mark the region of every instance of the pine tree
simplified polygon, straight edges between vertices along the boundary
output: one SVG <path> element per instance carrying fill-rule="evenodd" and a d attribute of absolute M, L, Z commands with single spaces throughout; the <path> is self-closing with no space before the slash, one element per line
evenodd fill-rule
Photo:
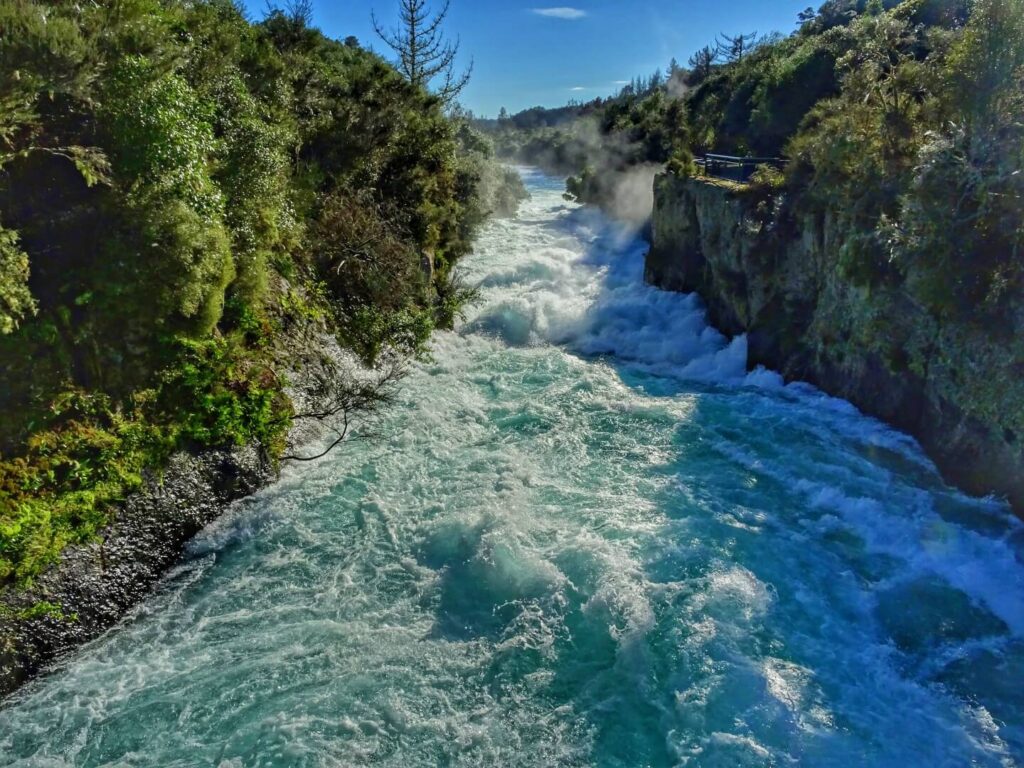
<path fill-rule="evenodd" d="M 694 85 L 701 83 L 709 77 L 718 57 L 718 52 L 710 47 L 706 46 L 690 57 L 689 64 L 692 72 L 691 79 Z"/>
<path fill-rule="evenodd" d="M 716 41 L 716 53 L 730 62 L 739 62 L 758 44 L 758 32 L 730 36 L 723 33 Z"/>
<path fill-rule="evenodd" d="M 371 14 L 375 32 L 398 56 L 395 66 L 411 84 L 430 90 L 430 83 L 441 78 L 442 83 L 435 93 L 447 105 L 451 105 L 468 84 L 473 68 L 472 64 L 460 75 L 455 74 L 455 62 L 460 46 L 458 39 L 453 42 L 447 41 L 441 29 L 450 9 L 450 0 L 446 0 L 440 11 L 434 14 L 429 7 L 427 0 L 399 0 L 399 28 L 388 31 L 384 29 L 375 16 Z"/>

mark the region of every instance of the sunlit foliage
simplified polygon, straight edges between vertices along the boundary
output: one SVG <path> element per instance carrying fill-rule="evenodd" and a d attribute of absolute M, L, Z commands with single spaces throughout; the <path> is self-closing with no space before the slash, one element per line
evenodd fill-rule
<path fill-rule="evenodd" d="M 81 4 L 0 0 L 0 580 L 31 581 L 70 542 L 87 540 L 106 524 L 112 508 L 175 449 L 259 443 L 271 457 L 280 455 L 290 414 L 279 334 L 300 323 L 317 323 L 371 364 L 384 353 L 420 355 L 431 330 L 452 321 L 461 293 L 451 268 L 470 248 L 473 234 L 500 195 L 514 195 L 518 180 L 495 175 L 489 143 L 474 147 L 466 121 L 447 115 L 439 100 L 353 40 L 335 42 L 309 26 L 308 14 L 272 9 L 254 24 L 229 0 L 184 3 L 136 0 Z"/>

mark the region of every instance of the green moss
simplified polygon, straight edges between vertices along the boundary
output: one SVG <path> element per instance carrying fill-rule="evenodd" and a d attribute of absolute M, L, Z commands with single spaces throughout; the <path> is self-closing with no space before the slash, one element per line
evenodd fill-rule
<path fill-rule="evenodd" d="M 77 621 L 77 614 L 65 614 L 62 606 L 48 601 L 39 601 L 26 608 L 15 609 L 0 601 L 0 619 L 6 619 L 18 621 L 28 621 L 48 618 L 63 622 L 72 622 Z"/>

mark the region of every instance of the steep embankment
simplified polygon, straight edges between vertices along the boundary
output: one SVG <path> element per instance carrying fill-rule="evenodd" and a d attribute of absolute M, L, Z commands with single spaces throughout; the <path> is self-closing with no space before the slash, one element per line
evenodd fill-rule
<path fill-rule="evenodd" d="M 1 592 L 4 610 L 0 614 L 0 698 L 10 693 L 57 658 L 98 637 L 134 608 L 181 558 L 190 540 L 234 503 L 273 483 L 281 467 L 266 445 L 253 441 L 241 446 L 176 452 L 159 472 L 149 472 L 142 487 L 122 502 L 96 537 L 65 549 L 59 561 L 28 586 L 9 585 Z M 291 334 L 287 359 L 280 362 L 291 367 L 288 395 L 297 412 L 321 412 L 331 409 L 331 394 L 321 385 L 327 380 L 352 378 L 348 356 L 322 327 L 318 332 L 302 329 Z M 298 446 L 322 436 L 324 426 L 316 419 L 299 419 L 289 428 L 289 446 Z"/>
<path fill-rule="evenodd" d="M 904 289 L 857 287 L 844 277 L 836 258 L 847 233 L 837 217 L 793 214 L 782 221 L 766 212 L 765 199 L 754 191 L 724 182 L 680 178 L 667 174 L 656 178 L 652 247 L 646 263 L 646 280 L 662 288 L 698 292 L 706 300 L 712 321 L 727 334 L 749 334 L 750 365 L 766 364 L 790 378 L 808 381 L 915 436 L 949 481 L 975 494 L 1006 495 L 1018 513 L 1024 510 L 1024 457 L 1019 440 L 1024 431 L 1024 385 L 1021 380 L 1021 313 L 1012 327 L 992 328 L 965 321 L 942 320 L 922 308 Z"/>
<path fill-rule="evenodd" d="M 29 1 L 0 4 L 0 80 L 4 104 L 0 122 L 0 693 L 51 658 L 102 631 L 148 590 L 190 537 L 230 500 L 261 486 L 288 457 L 287 436 L 292 423 L 323 423 L 341 443 L 353 418 L 387 402 L 400 362 L 423 352 L 433 330 L 450 326 L 467 296 L 451 271 L 490 213 L 511 213 L 525 194 L 520 177 L 494 163 L 490 143 L 444 109 L 443 100 L 405 78 L 389 63 L 351 38 L 342 43 L 309 26 L 306 14 L 272 9 L 257 23 L 232 3 L 57 4 Z M 304 357 L 357 359 L 381 377 L 368 383 L 357 372 L 335 371 L 310 382 L 321 407 L 304 408 L 302 377 L 316 369 Z"/>

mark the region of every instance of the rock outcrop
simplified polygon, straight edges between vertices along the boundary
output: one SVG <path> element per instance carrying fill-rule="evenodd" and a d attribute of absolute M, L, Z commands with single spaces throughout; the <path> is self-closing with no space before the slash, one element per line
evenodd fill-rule
<path fill-rule="evenodd" d="M 771 198 L 753 189 L 728 182 L 663 174 L 656 178 L 651 250 L 646 261 L 646 280 L 668 290 L 697 291 L 707 303 L 711 322 L 728 335 L 748 334 L 751 367 L 761 364 L 778 371 L 788 379 L 809 382 L 914 436 L 948 481 L 970 493 L 1006 497 L 1019 515 L 1024 513 L 1024 341 L 1024 312 L 1008 327 L 993 328 L 979 322 L 940 320 L 918 304 L 904 287 L 861 287 L 846 277 L 840 262 L 841 245 L 849 234 L 841 214 L 778 213 Z"/>

